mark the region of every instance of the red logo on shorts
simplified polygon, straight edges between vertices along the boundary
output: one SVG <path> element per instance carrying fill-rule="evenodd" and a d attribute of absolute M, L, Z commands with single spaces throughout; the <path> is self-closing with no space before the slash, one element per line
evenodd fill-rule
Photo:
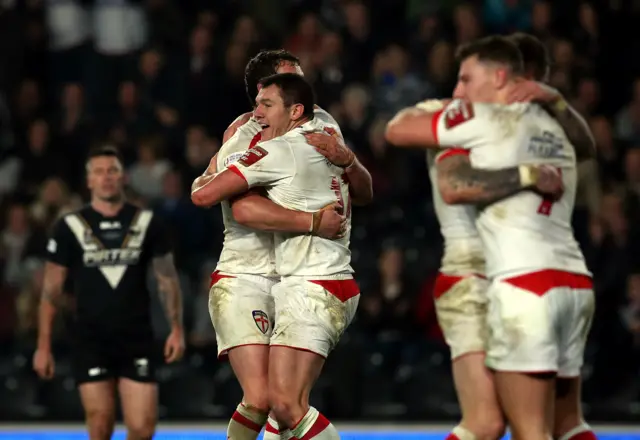
<path fill-rule="evenodd" d="M 254 310 L 252 313 L 254 321 L 259 330 L 264 334 L 266 334 L 270 326 L 270 322 L 266 313 L 260 310 Z"/>

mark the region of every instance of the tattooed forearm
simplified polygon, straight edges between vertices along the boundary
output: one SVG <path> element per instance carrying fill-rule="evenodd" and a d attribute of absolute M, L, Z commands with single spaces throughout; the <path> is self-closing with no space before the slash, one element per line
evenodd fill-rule
<path fill-rule="evenodd" d="M 595 141 L 586 122 L 578 112 L 570 106 L 562 98 L 554 104 L 545 106 L 549 113 L 556 119 L 563 129 L 567 137 L 574 147 L 576 151 L 576 156 L 578 160 L 586 160 L 594 157 L 596 149 Z"/>
<path fill-rule="evenodd" d="M 168 321 L 172 327 L 182 327 L 182 298 L 178 275 L 175 267 L 173 255 L 170 253 L 163 256 L 157 257 L 153 259 L 153 268 L 158 284 L 159 293 L 164 306 Z"/>
<path fill-rule="evenodd" d="M 444 201 L 449 204 L 470 204 L 487 205 L 514 194 L 524 189 L 521 183 L 519 169 L 515 167 L 498 170 L 480 170 L 472 167 L 468 156 L 456 155 L 442 159 L 437 165 L 437 179 L 439 190 Z"/>

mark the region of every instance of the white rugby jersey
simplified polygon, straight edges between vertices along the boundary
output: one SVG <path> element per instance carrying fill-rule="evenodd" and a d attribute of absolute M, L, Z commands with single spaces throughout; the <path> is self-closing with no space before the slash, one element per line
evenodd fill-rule
<path fill-rule="evenodd" d="M 472 205 L 449 205 L 444 202 L 438 189 L 436 163 L 445 151 L 429 150 L 427 154 L 427 160 L 432 189 L 433 202 L 436 215 L 440 225 L 441 233 L 444 239 L 444 250 L 440 269 L 442 273 L 454 275 L 485 274 L 485 258 L 481 240 L 475 224 L 477 212 L 477 208 Z"/>
<path fill-rule="evenodd" d="M 274 239 L 273 233 L 260 231 L 245 227 L 236 222 L 233 216 L 231 206 L 228 201 L 221 202 L 224 227 L 225 225 L 223 248 L 216 269 L 222 272 L 252 274 L 267 276 L 272 276 L 276 274 L 275 269 Z M 258 142 L 262 127 L 252 118 L 245 124 L 239 127 L 236 132 L 220 149 L 217 156 L 217 170 L 222 170 L 239 159 L 247 149 Z"/>
<path fill-rule="evenodd" d="M 269 141 L 258 143 L 254 148 L 247 150 L 243 156 L 228 168 L 244 177 L 250 187 L 265 186 L 269 198 L 276 203 L 289 209 L 307 212 L 317 211 L 330 204 L 337 203 L 347 219 L 347 229 L 344 237 L 336 240 L 330 240 L 308 234 L 301 235 L 297 234 L 275 233 L 275 242 L 276 270 L 280 276 L 292 276 L 319 277 L 352 273 L 349 245 L 351 228 L 351 204 L 348 184 L 344 178 L 344 170 L 331 164 L 328 160 L 307 143 L 304 137 L 305 132 L 322 130 L 328 125 L 318 117 L 281 136 Z M 331 126 L 338 131 L 338 126 Z"/>
<path fill-rule="evenodd" d="M 493 204 L 479 211 L 476 224 L 485 251 L 487 276 L 492 277 L 507 277 L 547 269 L 553 269 L 590 275 L 583 256 L 572 230 L 571 221 L 577 184 L 577 176 L 575 152 L 559 124 L 537 104 L 513 104 L 508 106 L 455 100 L 434 117 L 435 134 L 440 146 L 454 146 L 460 148 L 459 152 L 469 154 L 473 166 L 482 169 L 499 169 L 527 164 L 548 164 L 558 167 L 562 173 L 565 191 L 558 201 L 552 202 L 531 191 L 524 191 Z"/>

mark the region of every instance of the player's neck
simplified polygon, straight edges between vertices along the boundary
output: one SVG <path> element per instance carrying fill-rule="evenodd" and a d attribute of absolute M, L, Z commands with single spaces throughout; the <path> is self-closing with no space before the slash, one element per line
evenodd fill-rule
<path fill-rule="evenodd" d="M 91 205 L 94 210 L 106 217 L 113 217 L 117 215 L 122 208 L 124 204 L 124 196 L 115 201 L 109 201 L 101 200 L 96 198 L 92 198 Z"/>

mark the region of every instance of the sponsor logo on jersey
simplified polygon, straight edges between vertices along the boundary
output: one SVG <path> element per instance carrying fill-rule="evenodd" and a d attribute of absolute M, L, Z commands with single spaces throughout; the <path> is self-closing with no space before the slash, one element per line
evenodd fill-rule
<path fill-rule="evenodd" d="M 244 154 L 244 152 L 237 152 L 231 154 L 225 158 L 223 163 L 224 167 L 226 167 L 234 163 L 240 159 Z"/>
<path fill-rule="evenodd" d="M 102 230 L 108 230 L 119 229 L 122 227 L 120 222 L 118 221 L 111 222 L 109 221 L 103 221 L 99 223 L 99 228 Z"/>
<path fill-rule="evenodd" d="M 128 267 L 139 263 L 142 252 L 145 237 L 153 215 L 150 210 L 142 210 L 137 213 L 130 226 L 129 230 L 120 247 L 116 248 L 107 248 L 94 233 L 89 223 L 79 214 L 71 214 L 66 216 L 64 220 L 83 250 L 83 262 L 86 267 L 94 267 L 98 269 L 112 288 L 116 289 L 120 283 Z"/>
<path fill-rule="evenodd" d="M 246 151 L 238 160 L 238 164 L 239 163 L 246 167 L 250 167 L 268 155 L 268 152 L 260 146 L 256 146 Z"/>
<path fill-rule="evenodd" d="M 548 131 L 543 131 L 541 135 L 531 137 L 527 148 L 528 153 L 541 158 L 547 158 L 562 157 L 563 142 L 562 139 L 557 136 L 553 133 Z"/>
<path fill-rule="evenodd" d="M 252 314 L 254 321 L 258 329 L 265 335 L 269 329 L 270 323 L 267 315 L 264 311 L 260 310 L 253 310 Z"/>
<path fill-rule="evenodd" d="M 468 121 L 474 118 L 475 116 L 472 103 L 465 101 L 456 101 L 446 110 L 443 116 L 444 118 L 444 124 L 447 129 L 451 129 Z"/>

